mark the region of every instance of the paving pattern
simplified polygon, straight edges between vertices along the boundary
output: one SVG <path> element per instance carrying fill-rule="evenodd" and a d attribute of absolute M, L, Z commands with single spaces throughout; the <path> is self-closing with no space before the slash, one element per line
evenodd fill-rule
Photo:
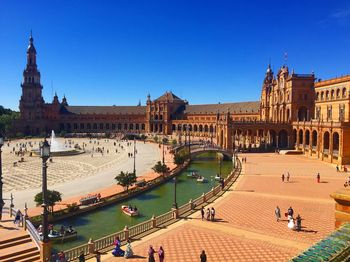
<path fill-rule="evenodd" d="M 236 186 L 209 207 L 215 206 L 217 222 L 201 221 L 198 213 L 193 214 L 188 220 L 183 220 L 153 234 L 132 243 L 134 251 L 139 257 L 132 261 L 147 261 L 147 254 L 148 246 L 153 245 L 156 249 L 162 244 L 166 253 L 166 261 L 199 261 L 199 254 L 203 248 L 207 253 L 208 261 L 286 261 L 329 234 L 334 230 L 334 203 L 329 194 L 342 186 L 349 174 L 336 172 L 335 166 L 301 156 L 295 156 L 268 154 L 247 154 L 248 161 L 244 166 L 244 174 L 240 177 Z M 300 214 L 302 218 L 302 230 L 298 232 L 289 229 L 284 214 L 291 205 L 293 207 L 295 215 Z M 124 258 L 116 258 L 108 254 L 102 255 L 102 261 L 122 261 Z M 277 205 L 281 208 L 282 220 L 277 222 L 275 217 L 274 210 Z M 290 182 L 281 182 L 281 174 L 287 172 L 291 174 Z M 321 183 L 317 183 L 315 177 L 316 171 L 321 173 Z"/>

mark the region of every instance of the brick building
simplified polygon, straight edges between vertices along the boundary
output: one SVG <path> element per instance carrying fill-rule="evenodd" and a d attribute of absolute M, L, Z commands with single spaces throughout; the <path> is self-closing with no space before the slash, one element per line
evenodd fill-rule
<path fill-rule="evenodd" d="M 180 98 L 171 92 L 166 92 L 158 98 L 153 100 L 148 94 L 146 106 L 71 106 L 65 96 L 60 102 L 56 93 L 51 103 L 46 103 L 41 95 L 43 87 L 40 82 L 40 72 L 38 71 L 33 37 L 30 36 L 27 52 L 27 64 L 23 73 L 22 94 L 19 105 L 21 118 L 16 125 L 17 132 L 22 132 L 27 135 L 48 134 L 52 129 L 57 133 L 64 131 L 70 133 L 150 133 L 183 136 L 184 134 L 214 141 L 225 149 L 232 150 L 236 147 L 257 148 L 295 148 L 310 156 L 320 158 L 325 161 L 341 164 L 350 163 L 350 148 L 345 141 L 350 141 L 350 76 L 316 82 L 314 74 L 298 74 L 289 71 L 287 66 L 283 65 L 275 76 L 269 64 L 263 82 L 260 101 L 233 103 L 192 105 L 187 101 Z"/>

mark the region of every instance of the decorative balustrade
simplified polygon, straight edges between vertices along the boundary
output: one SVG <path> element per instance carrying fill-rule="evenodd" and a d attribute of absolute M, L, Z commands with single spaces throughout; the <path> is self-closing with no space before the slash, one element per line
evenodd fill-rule
<path fill-rule="evenodd" d="M 166 213 L 156 217 L 156 226 L 159 226 L 173 219 L 173 213 L 174 212 L 170 211 Z"/>
<path fill-rule="evenodd" d="M 29 220 L 25 219 L 26 229 L 30 235 L 33 240 L 34 240 L 36 244 L 40 249 L 40 244 L 41 238 L 38 232 L 35 228 L 34 226 Z"/>
<path fill-rule="evenodd" d="M 115 233 L 83 245 L 73 248 L 64 252 L 66 256 L 67 261 L 72 261 L 78 258 L 78 257 L 83 250 L 84 255 L 88 255 L 92 252 L 94 252 L 113 246 L 114 242 L 118 236 L 121 241 L 126 241 L 129 237 L 133 237 L 144 233 L 153 229 L 154 228 L 171 221 L 175 219 L 173 210 L 136 225 L 129 228 L 126 227 L 124 230 Z M 204 204 L 207 200 L 216 196 L 221 192 L 221 186 L 219 185 L 214 188 L 205 194 L 190 202 L 185 204 L 178 208 L 177 213 L 180 216 L 190 211 L 195 207 Z M 229 175 L 225 180 L 225 186 L 232 182 L 235 182 L 239 175 L 241 171 L 241 164 L 239 160 L 236 167 Z M 31 225 L 35 229 L 35 228 Z"/>
<path fill-rule="evenodd" d="M 144 222 L 143 222 L 134 226 L 129 228 L 129 237 L 131 237 L 136 236 L 152 229 L 153 228 L 152 221 L 153 220 L 149 220 Z"/>
<path fill-rule="evenodd" d="M 64 251 L 65 255 L 67 261 L 71 261 L 76 260 L 80 255 L 82 251 L 85 254 L 83 255 L 88 255 L 89 253 L 89 251 L 88 244 L 84 244 L 84 245 L 79 246 L 69 250 Z"/>
<path fill-rule="evenodd" d="M 125 233 L 124 231 L 120 231 L 116 233 L 114 233 L 112 234 L 94 241 L 95 248 L 94 249 L 95 251 L 104 249 L 105 248 L 109 246 L 112 246 L 117 238 L 118 236 L 120 240 L 125 240 Z"/>

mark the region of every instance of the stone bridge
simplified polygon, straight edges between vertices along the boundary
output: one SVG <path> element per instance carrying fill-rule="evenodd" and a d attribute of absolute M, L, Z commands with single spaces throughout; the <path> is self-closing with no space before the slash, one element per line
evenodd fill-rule
<path fill-rule="evenodd" d="M 232 159 L 233 153 L 234 152 L 229 151 L 217 146 L 212 145 L 195 143 L 196 144 L 188 144 L 179 146 L 174 149 L 175 153 L 176 153 L 185 148 L 187 148 L 190 150 L 191 156 L 192 157 L 205 152 L 214 152 L 223 154 L 223 156 L 227 159 Z"/>

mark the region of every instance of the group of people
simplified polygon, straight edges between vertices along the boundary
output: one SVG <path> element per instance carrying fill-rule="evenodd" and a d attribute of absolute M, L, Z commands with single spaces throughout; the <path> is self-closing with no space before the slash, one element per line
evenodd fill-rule
<path fill-rule="evenodd" d="M 165 257 L 165 253 L 163 248 L 161 245 L 158 250 L 158 251 L 155 250 L 152 245 L 149 246 L 148 255 L 148 262 L 155 262 L 155 253 L 157 253 L 159 258 L 159 262 L 163 262 Z"/>
<path fill-rule="evenodd" d="M 289 207 L 286 213 L 285 214 L 285 218 L 286 216 L 288 220 L 288 224 L 287 225 L 289 229 L 299 231 L 301 230 L 301 216 L 298 214 L 296 218 L 294 220 L 294 211 L 292 207 Z M 275 210 L 276 221 L 277 221 L 278 223 L 281 218 L 281 212 L 279 207 L 277 206 Z"/>
<path fill-rule="evenodd" d="M 337 164 L 336 166 L 336 170 L 337 172 L 341 172 L 342 169 L 345 173 L 346 172 L 348 171 L 346 166 L 344 165 L 345 166 L 340 166 L 340 168 Z"/>
<path fill-rule="evenodd" d="M 246 163 L 247 162 L 247 158 L 246 157 L 242 157 L 242 163 Z"/>
<path fill-rule="evenodd" d="M 286 179 L 286 182 L 289 182 L 290 180 L 290 174 L 288 171 L 285 176 L 284 172 L 281 177 L 282 182 L 284 182 Z"/>
<path fill-rule="evenodd" d="M 119 238 L 120 237 L 117 237 L 114 243 L 115 246 L 113 250 L 112 251 L 113 256 L 118 257 L 130 258 L 134 256 L 133 251 L 131 246 L 131 242 L 129 239 L 127 242 L 127 246 L 125 251 L 121 249 L 121 242 Z"/>
<path fill-rule="evenodd" d="M 345 180 L 344 187 L 346 187 L 350 186 L 350 175 L 347 180 L 346 182 Z"/>
<path fill-rule="evenodd" d="M 206 212 L 203 206 L 201 209 L 201 214 L 202 220 L 204 220 L 206 215 L 206 220 L 209 221 L 214 221 L 215 219 L 215 212 L 216 212 L 213 206 L 210 210 L 210 208 L 207 208 Z"/>

